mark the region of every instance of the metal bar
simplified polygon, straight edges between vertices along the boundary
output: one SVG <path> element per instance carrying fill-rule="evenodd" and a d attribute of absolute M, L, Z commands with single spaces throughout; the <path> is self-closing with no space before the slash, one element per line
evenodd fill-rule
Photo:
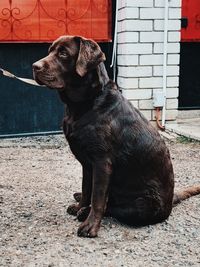
<path fill-rule="evenodd" d="M 113 45 L 112 58 L 110 67 L 113 67 L 113 80 L 116 81 L 116 65 L 117 49 L 117 35 L 118 27 L 117 29 L 118 22 L 117 24 L 118 20 L 118 0 L 116 0 L 115 22 L 114 36 Z"/>
<path fill-rule="evenodd" d="M 44 132 L 28 133 L 24 133 L 14 134 L 10 134 L 0 135 L 0 139 L 7 138 L 11 138 L 26 137 L 33 136 L 48 135 L 52 135 L 61 134 L 64 132 L 62 131 L 46 131 L 48 132 Z"/>
<path fill-rule="evenodd" d="M 168 29 L 168 22 L 169 4 L 169 0 L 165 0 L 165 5 L 164 22 L 164 40 L 163 47 L 164 45 L 163 58 L 163 92 L 165 99 L 162 111 L 162 126 L 165 126 L 166 108 L 166 99 L 167 81 L 167 57 L 168 51 L 167 53 Z"/>

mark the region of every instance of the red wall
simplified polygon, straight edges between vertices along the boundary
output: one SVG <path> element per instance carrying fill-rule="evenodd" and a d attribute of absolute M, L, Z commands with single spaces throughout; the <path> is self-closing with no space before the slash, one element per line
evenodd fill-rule
<path fill-rule="evenodd" d="M 181 33 L 181 41 L 186 42 L 200 42 L 200 0 L 182 0 L 182 18 L 187 18 L 188 24 L 189 25 L 185 28 L 182 28 Z"/>

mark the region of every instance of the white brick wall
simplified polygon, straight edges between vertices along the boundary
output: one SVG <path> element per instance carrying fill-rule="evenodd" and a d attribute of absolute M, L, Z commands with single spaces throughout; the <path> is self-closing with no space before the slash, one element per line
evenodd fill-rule
<path fill-rule="evenodd" d="M 137 43 L 131 43 L 126 44 L 126 43 L 124 44 L 118 44 L 118 55 L 130 55 L 137 54 L 135 55 L 144 54 L 152 54 L 153 48 L 152 44 L 148 43 L 149 44 Z"/>
<path fill-rule="evenodd" d="M 139 39 L 139 33 L 137 32 L 120 32 L 118 35 L 118 41 L 119 45 L 121 42 L 121 44 L 126 43 L 138 43 Z"/>
<path fill-rule="evenodd" d="M 119 0 L 119 8 L 126 7 L 152 7 L 154 2 L 153 0 Z"/>
<path fill-rule="evenodd" d="M 145 19 L 143 20 L 150 19 L 163 19 L 164 17 L 164 8 L 140 8 L 140 19 Z"/>
<path fill-rule="evenodd" d="M 172 7 L 180 7 L 181 5 L 181 1 L 183 0 L 170 0 L 169 2 L 169 6 Z M 155 7 L 164 7 L 165 3 L 165 0 L 155 0 L 154 3 Z"/>
<path fill-rule="evenodd" d="M 138 65 L 139 61 L 139 59 L 138 55 L 118 55 L 118 66 L 131 66 Z"/>
<path fill-rule="evenodd" d="M 139 89 L 131 90 L 133 89 L 129 89 L 127 90 L 123 90 L 122 94 L 127 98 L 131 100 L 146 99 L 151 99 L 152 97 L 152 91 L 151 89 L 145 90 L 147 89 Z"/>
<path fill-rule="evenodd" d="M 124 18 L 128 19 L 132 19 L 140 17 L 139 16 L 139 8 L 129 7 L 131 8 L 123 8 L 119 10 L 119 15 L 118 13 L 119 21 L 126 19 Z"/>
<path fill-rule="evenodd" d="M 118 76 L 121 77 L 128 77 L 126 78 L 133 77 L 139 77 L 137 78 L 144 77 L 148 77 L 152 76 L 152 67 L 148 66 L 149 67 L 139 66 L 134 67 L 130 66 L 128 67 L 123 67 L 119 66 L 118 69 Z"/>
<path fill-rule="evenodd" d="M 181 21 L 178 19 L 172 19 L 174 20 L 169 20 L 168 23 L 168 27 L 169 31 L 179 31 L 180 29 Z M 160 20 L 160 19 L 158 20 L 154 20 L 154 31 L 163 31 L 164 29 L 164 20 Z"/>
<path fill-rule="evenodd" d="M 119 85 L 123 92 L 123 95 L 128 98 L 135 107 L 139 108 L 146 117 L 150 120 L 154 120 L 155 115 L 152 98 L 154 92 L 162 90 L 163 80 L 163 55 L 164 25 L 165 0 L 119 0 L 118 37 L 118 46 L 117 50 L 118 56 L 118 75 L 117 80 Z M 180 47 L 180 28 L 181 6 L 181 0 L 169 0 L 168 42 L 167 47 L 167 67 L 166 118 L 168 120 L 175 120 L 177 115 L 178 98 Z"/>
<path fill-rule="evenodd" d="M 152 31 L 153 27 L 153 24 L 151 20 L 138 20 L 140 19 L 134 20 L 129 19 L 127 20 L 123 20 L 118 22 L 118 26 L 119 32 L 129 31 L 130 32 L 134 30 L 135 31 Z"/>
<path fill-rule="evenodd" d="M 139 82 L 138 78 L 132 78 L 118 77 L 118 84 L 121 88 L 126 89 L 138 89 L 138 86 Z"/>
<path fill-rule="evenodd" d="M 167 48 L 168 54 L 179 54 L 180 52 L 180 43 L 177 42 L 171 43 L 168 42 Z M 155 43 L 154 46 L 153 53 L 158 54 L 162 54 L 163 52 L 163 43 Z"/>

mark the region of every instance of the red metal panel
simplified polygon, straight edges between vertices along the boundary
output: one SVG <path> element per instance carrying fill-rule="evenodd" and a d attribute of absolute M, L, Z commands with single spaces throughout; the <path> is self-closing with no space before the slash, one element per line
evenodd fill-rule
<path fill-rule="evenodd" d="M 86 37 L 94 39 L 97 41 L 111 41 L 111 0 L 34 0 L 0 0 L 0 42 L 51 42 L 61 35 L 82 35 Z"/>
<path fill-rule="evenodd" d="M 186 42 L 200 42 L 200 0 L 182 0 L 182 18 L 184 18 L 187 25 L 181 30 L 181 41 Z"/>

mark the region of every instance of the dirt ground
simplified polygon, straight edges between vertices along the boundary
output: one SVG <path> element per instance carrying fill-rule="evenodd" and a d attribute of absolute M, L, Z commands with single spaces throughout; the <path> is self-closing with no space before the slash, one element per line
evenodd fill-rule
<path fill-rule="evenodd" d="M 57 136 L 35 137 L 12 139 L 0 139 L 0 266 L 6 267 L 11 266 L 16 267 L 20 266 L 30 267 L 35 266 L 44 267 L 92 266 L 106 267 L 131 266 L 135 267 L 152 266 L 166 267 L 177 266 L 200 266 L 200 196 L 193 197 L 183 202 L 173 209 L 171 216 L 164 222 L 156 225 L 138 228 L 127 227 L 110 218 L 103 219 L 102 226 L 99 232 L 99 237 L 95 239 L 79 238 L 76 234 L 79 222 L 66 213 L 67 206 L 75 202 L 72 196 L 74 192 L 80 191 L 81 183 L 81 167 L 72 155 L 62 135 Z M 174 167 L 176 183 L 176 188 L 181 188 L 185 186 L 196 184 L 200 182 L 200 143 L 181 143 L 176 141 L 167 143 L 170 149 Z"/>

